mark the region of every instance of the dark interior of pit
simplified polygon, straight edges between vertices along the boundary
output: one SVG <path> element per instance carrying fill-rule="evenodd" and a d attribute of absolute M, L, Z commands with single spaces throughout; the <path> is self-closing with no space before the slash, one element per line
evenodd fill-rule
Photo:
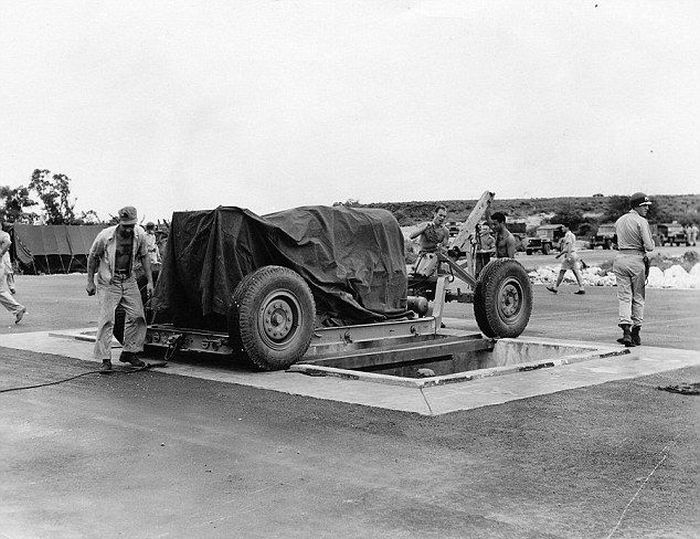
<path fill-rule="evenodd" d="M 353 370 L 409 378 L 423 378 L 433 376 L 439 376 L 505 366 L 517 365 L 559 358 L 586 351 L 588 349 L 575 347 L 513 341 L 498 341 L 493 348 L 484 350 L 473 350 L 448 356 L 421 359 L 408 362 L 400 362 L 360 367 Z M 343 365 L 343 360 L 339 359 L 337 363 L 328 366 L 339 368 L 349 368 Z"/>

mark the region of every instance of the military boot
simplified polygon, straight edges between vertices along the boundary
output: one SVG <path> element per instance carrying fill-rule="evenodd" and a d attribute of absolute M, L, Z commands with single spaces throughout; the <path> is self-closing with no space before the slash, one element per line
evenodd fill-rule
<path fill-rule="evenodd" d="M 626 347 L 630 347 L 635 346 L 632 341 L 631 333 L 629 324 L 620 324 L 619 326 L 623 331 L 623 336 L 616 341 L 621 344 L 622 344 Z"/>
<path fill-rule="evenodd" d="M 633 345 L 636 346 L 640 346 L 641 344 L 640 334 L 641 326 L 633 326 L 631 330 L 631 340 Z"/>

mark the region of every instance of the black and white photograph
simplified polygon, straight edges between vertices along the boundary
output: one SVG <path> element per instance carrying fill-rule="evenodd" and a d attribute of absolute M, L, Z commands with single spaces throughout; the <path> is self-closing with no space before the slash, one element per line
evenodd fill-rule
<path fill-rule="evenodd" d="M 690 539 L 700 536 L 700 246 L 700 2 L 689 0 L 3 0 L 0 9 L 0 539 L 72 538 L 325 538 Z"/>

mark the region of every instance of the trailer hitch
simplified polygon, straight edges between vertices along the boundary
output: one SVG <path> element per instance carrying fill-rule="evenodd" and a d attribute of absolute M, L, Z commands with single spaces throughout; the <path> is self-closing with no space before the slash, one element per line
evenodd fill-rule
<path fill-rule="evenodd" d="M 185 339 L 185 334 L 176 334 L 169 337 L 167 341 L 168 347 L 164 355 L 164 360 L 167 362 L 174 358 L 177 353 L 182 345 Z"/>

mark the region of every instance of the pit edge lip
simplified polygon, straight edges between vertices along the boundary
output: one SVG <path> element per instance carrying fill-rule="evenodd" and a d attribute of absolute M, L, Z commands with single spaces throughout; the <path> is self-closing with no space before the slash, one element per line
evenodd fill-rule
<path fill-rule="evenodd" d="M 515 339 L 499 339 L 504 342 L 526 343 L 573 347 L 585 350 L 581 353 L 570 354 L 557 359 L 544 359 L 518 364 L 450 374 L 419 379 L 415 379 L 360 371 L 300 363 L 292 365 L 286 372 L 302 374 L 313 376 L 327 376 L 350 380 L 361 381 L 420 389 L 456 383 L 468 382 L 473 380 L 525 372 L 547 368 L 552 368 L 598 358 L 612 358 L 620 356 L 627 356 L 631 359 L 638 357 L 628 348 L 622 348 L 573 343 L 546 339 L 531 340 Z"/>

